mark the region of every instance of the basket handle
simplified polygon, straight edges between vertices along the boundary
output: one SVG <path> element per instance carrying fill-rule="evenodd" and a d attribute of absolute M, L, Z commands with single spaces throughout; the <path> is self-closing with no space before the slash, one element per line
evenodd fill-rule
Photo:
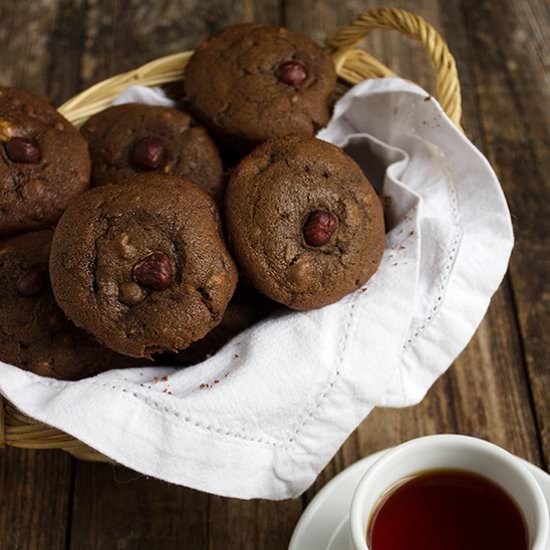
<path fill-rule="evenodd" d="M 352 23 L 342 28 L 332 37 L 327 40 L 327 44 L 332 50 L 338 73 L 354 85 L 367 78 L 390 76 L 396 76 L 391 70 L 369 54 L 353 47 L 375 29 L 385 29 L 396 30 L 421 43 L 428 52 L 436 77 L 437 98 L 450 119 L 459 127 L 462 112 L 460 85 L 455 60 L 442 36 L 428 23 L 424 19 L 405 10 L 394 8 L 382 8 L 360 14 Z"/>

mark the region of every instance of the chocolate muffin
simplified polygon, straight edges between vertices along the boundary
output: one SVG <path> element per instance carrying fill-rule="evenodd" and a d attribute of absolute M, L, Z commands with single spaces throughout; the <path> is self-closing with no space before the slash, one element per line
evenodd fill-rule
<path fill-rule="evenodd" d="M 248 151 L 254 146 L 270 138 L 291 134 L 312 136 L 329 122 L 332 103 L 332 97 L 336 82 L 336 75 L 330 53 L 305 36 L 282 28 L 259 24 L 247 23 L 226 28 L 200 44 L 186 66 L 184 83 L 187 98 L 195 114 L 226 146 L 243 153 Z"/>
<path fill-rule="evenodd" d="M 57 221 L 71 199 L 80 194 L 89 186 L 90 162 L 87 144 L 76 129 L 44 99 L 23 91 L 10 88 L 0 88 L 0 142 L 0 210 L 0 236 L 47 226 Z"/>
<path fill-rule="evenodd" d="M 303 310 L 317 308 L 334 302 L 363 285 L 376 270 L 382 257 L 385 238 L 382 208 L 379 199 L 358 165 L 338 147 L 313 138 L 289 136 L 266 142 L 241 161 L 232 174 L 225 194 L 225 211 L 229 241 L 243 275 L 260 291 L 272 299 L 295 309 Z"/>
<path fill-rule="evenodd" d="M 234 291 L 237 279 L 236 268 L 224 245 L 217 208 L 212 197 L 190 181 L 174 176 L 151 174 L 134 176 L 132 183 L 121 185 L 106 185 L 94 189 L 72 202 L 60 220 L 54 235 L 50 264 L 50 273 L 55 297 L 67 316 L 79 326 L 89 331 L 101 342 L 117 352 L 136 357 L 149 357 L 155 353 L 180 350 L 203 337 L 221 321 L 226 307 Z"/>
<path fill-rule="evenodd" d="M 156 172 L 185 177 L 193 181 L 213 196 L 218 195 L 222 189 L 223 179 L 223 167 L 216 146 L 204 128 L 196 123 L 188 114 L 171 108 L 132 103 L 111 107 L 91 117 L 81 129 L 82 134 L 89 144 L 92 163 L 92 185 L 96 186 L 108 183 L 125 183 L 131 180 L 136 173 L 149 172 Z"/>
<path fill-rule="evenodd" d="M 0 241 L 0 360 L 43 376 L 69 380 L 78 380 L 110 369 L 137 366 L 142 362 L 115 353 L 101 345 L 67 319 L 55 302 L 49 283 L 48 262 L 53 229 L 45 229 L 16 236 Z"/>

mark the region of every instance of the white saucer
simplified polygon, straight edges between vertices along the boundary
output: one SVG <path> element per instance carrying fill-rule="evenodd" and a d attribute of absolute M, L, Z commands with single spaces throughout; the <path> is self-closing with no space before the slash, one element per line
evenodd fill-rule
<path fill-rule="evenodd" d="M 333 478 L 314 498 L 303 513 L 294 530 L 288 550 L 348 550 L 348 533 L 347 518 L 354 491 L 359 481 L 364 474 L 388 449 L 369 456 L 353 464 Z M 528 468 L 542 488 L 550 508 L 550 475 L 527 461 L 517 458 Z"/>

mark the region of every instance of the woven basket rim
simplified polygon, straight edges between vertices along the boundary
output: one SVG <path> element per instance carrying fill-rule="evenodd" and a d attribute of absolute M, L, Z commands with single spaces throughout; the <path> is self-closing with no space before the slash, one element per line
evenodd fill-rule
<path fill-rule="evenodd" d="M 351 86 L 369 78 L 379 78 L 397 76 L 393 71 L 367 52 L 355 47 L 367 34 L 376 29 L 395 30 L 421 43 L 426 50 L 435 72 L 437 87 L 436 96 L 451 120 L 460 128 L 461 108 L 461 92 L 455 61 L 441 35 L 424 19 L 405 10 L 394 8 L 382 8 L 360 14 L 351 24 L 341 29 L 332 37 L 327 40 L 327 45 L 331 49 L 337 74 L 342 81 Z M 91 116 L 110 106 L 113 100 L 128 86 L 137 84 L 152 87 L 183 80 L 185 66 L 194 51 L 185 51 L 168 55 L 151 61 L 137 68 L 96 83 L 67 101 L 57 110 L 76 126 L 80 126 Z M 26 416 L 0 395 L 0 447 L 6 445 L 23 448 L 36 449 L 60 448 L 82 460 L 113 461 L 71 436 Z"/>

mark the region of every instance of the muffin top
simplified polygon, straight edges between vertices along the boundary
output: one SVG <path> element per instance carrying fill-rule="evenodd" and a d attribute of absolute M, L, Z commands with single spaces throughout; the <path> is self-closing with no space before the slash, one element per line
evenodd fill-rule
<path fill-rule="evenodd" d="M 292 32 L 280 27 L 248 23 L 226 28 L 199 45 L 185 69 L 185 91 L 194 113 L 216 134 L 226 138 L 227 145 L 246 149 L 273 137 L 291 134 L 312 136 L 328 123 L 336 80 L 335 70 L 329 52 L 304 35 Z"/>
<path fill-rule="evenodd" d="M 92 163 L 92 185 L 96 186 L 108 183 L 124 183 L 132 180 L 135 173 L 154 172 L 184 177 L 193 181 L 214 197 L 221 192 L 223 184 L 223 166 L 215 144 L 205 129 L 194 121 L 190 115 L 172 108 L 131 103 L 111 107 L 91 117 L 81 129 L 82 134 L 89 144 Z"/>
<path fill-rule="evenodd" d="M 89 331 L 100 341 L 117 352 L 136 357 L 149 357 L 155 353 L 184 349 L 220 323 L 227 305 L 234 291 L 237 278 L 236 268 L 224 245 L 217 208 L 212 197 L 190 181 L 174 176 L 150 174 L 135 176 L 132 182 L 124 185 L 107 185 L 95 188 L 73 201 L 60 220 L 54 236 L 50 261 L 50 270 L 53 290 L 57 301 L 68 317 L 77 325 Z"/>
<path fill-rule="evenodd" d="M 0 88 L 0 208 L 0 236 L 47 226 L 56 222 L 69 202 L 88 187 L 90 175 L 90 162 L 87 144 L 78 131 L 44 99 L 23 91 L 12 88 Z"/>
<path fill-rule="evenodd" d="M 225 213 L 229 241 L 243 275 L 259 290 L 272 299 L 295 309 L 312 309 L 332 303 L 364 284 L 377 269 L 383 253 L 385 238 L 382 206 L 374 190 L 355 161 L 336 146 L 313 138 L 287 136 L 266 142 L 241 161 L 232 174 L 225 194 Z"/>
<path fill-rule="evenodd" d="M 67 319 L 56 303 L 49 283 L 48 264 L 53 229 L 45 229 L 23 234 L 0 241 L 0 360 L 17 366 L 43 376 L 69 380 L 78 380 L 111 369 L 137 366 L 143 362 L 117 354 L 106 348 Z"/>

